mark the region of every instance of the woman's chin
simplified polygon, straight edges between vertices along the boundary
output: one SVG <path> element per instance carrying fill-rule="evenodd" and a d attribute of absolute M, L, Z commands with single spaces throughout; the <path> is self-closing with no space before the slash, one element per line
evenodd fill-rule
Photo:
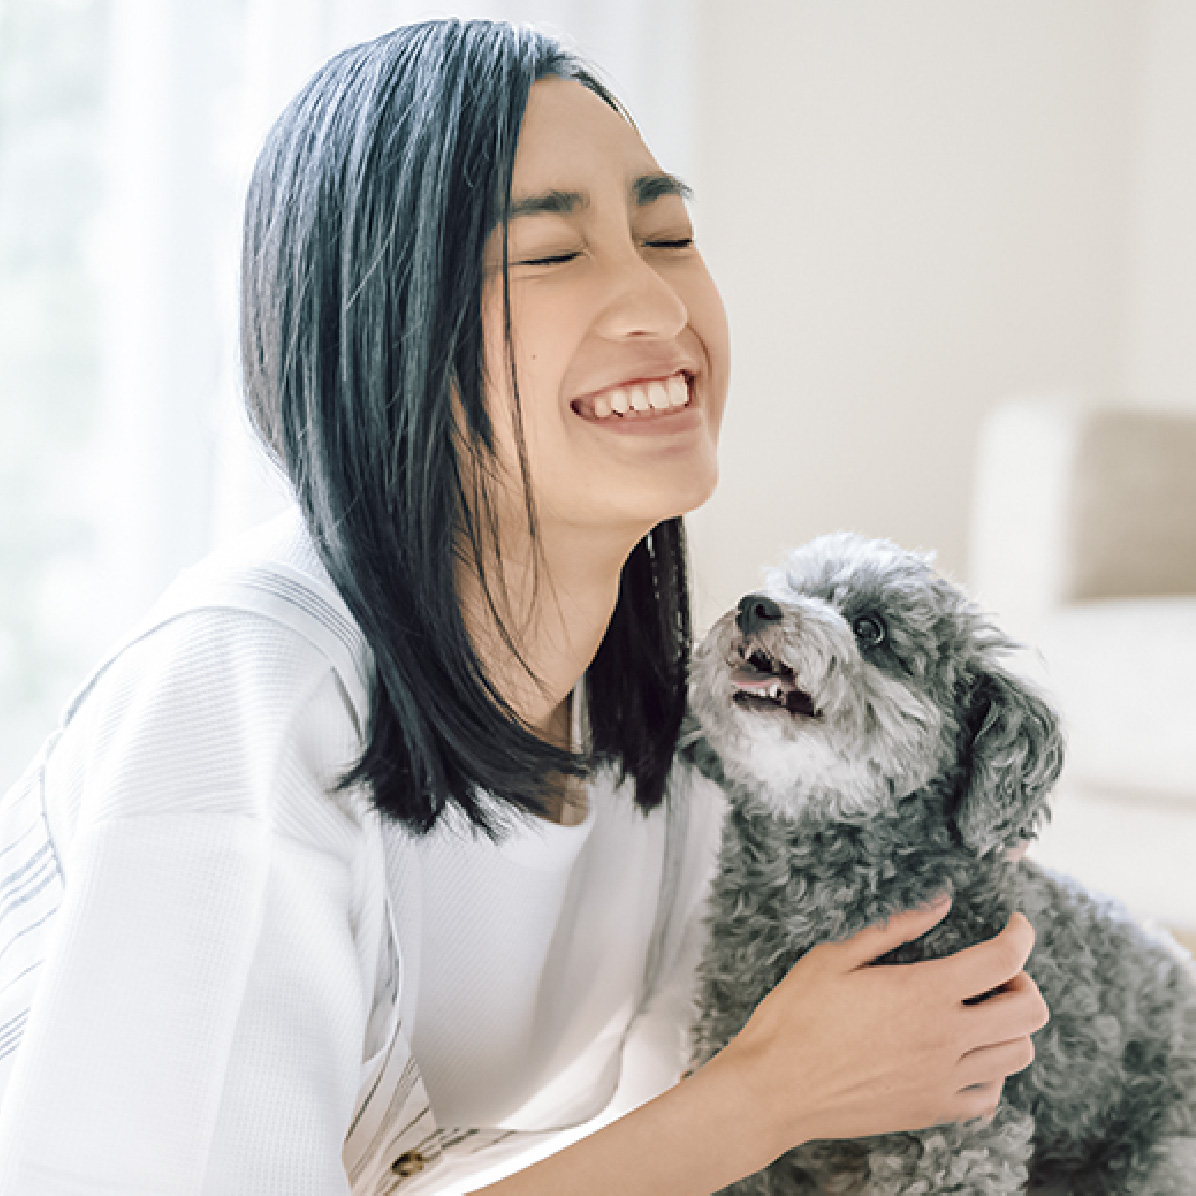
<path fill-rule="evenodd" d="M 686 485 L 676 498 L 669 513 L 665 518 L 683 516 L 696 510 L 705 504 L 714 494 L 718 479 L 717 461 L 713 461 L 709 469 L 701 473 L 695 472 L 686 481 Z"/>
<path fill-rule="evenodd" d="M 717 471 L 707 480 L 694 478 L 684 487 L 658 496 L 657 501 L 645 502 L 641 508 L 642 512 L 641 520 L 645 534 L 652 528 L 671 519 L 685 516 L 703 506 L 713 495 L 717 480 Z"/>
<path fill-rule="evenodd" d="M 540 515 L 545 523 L 560 523 L 562 531 L 572 534 L 612 533 L 632 545 L 659 524 L 690 513 L 708 501 L 714 492 L 718 478 L 717 461 L 712 452 L 699 457 L 690 456 L 684 467 L 658 468 L 647 478 L 642 470 L 608 470 L 596 478 L 588 478 L 584 487 L 575 477 L 569 503 L 553 502 L 563 488 L 558 485 L 548 492 L 542 490 L 535 495 Z M 586 496 L 583 502 L 577 501 L 583 492 Z"/>

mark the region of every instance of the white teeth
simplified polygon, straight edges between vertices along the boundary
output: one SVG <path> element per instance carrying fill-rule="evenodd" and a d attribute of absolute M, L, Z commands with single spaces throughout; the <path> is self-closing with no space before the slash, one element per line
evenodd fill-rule
<path fill-rule="evenodd" d="M 781 687 L 778 682 L 770 687 L 768 693 L 769 697 L 775 700 L 780 698 L 781 694 Z"/>
<path fill-rule="evenodd" d="M 666 380 L 657 380 L 640 386 L 617 388 L 606 394 L 595 397 L 593 404 L 594 417 L 601 420 L 609 418 L 613 415 L 626 416 L 630 412 L 668 411 L 686 406 L 689 402 L 689 390 L 686 377 L 680 373 Z"/>

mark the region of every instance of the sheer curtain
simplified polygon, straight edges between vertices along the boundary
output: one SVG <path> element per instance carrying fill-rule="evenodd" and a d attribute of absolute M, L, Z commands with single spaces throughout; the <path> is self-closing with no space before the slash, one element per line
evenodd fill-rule
<path fill-rule="evenodd" d="M 302 82 L 334 51 L 408 21 L 447 14 L 537 22 L 595 60 L 629 106 L 661 164 L 687 177 L 694 168 L 692 109 L 696 5 L 689 0 L 611 0 L 600 6 L 576 0 L 502 0 L 438 6 L 403 0 L 79 0 L 0 0 L 0 237 L 0 315 L 20 311 L 44 341 L 40 371 L 22 375 L 22 352 L 0 331 L 0 396 L 8 428 L 0 456 L 0 495 L 26 536 L 0 536 L 0 790 L 6 788 L 54 724 L 70 691 L 137 620 L 180 568 L 282 506 L 286 494 L 250 438 L 240 406 L 236 332 L 241 203 L 255 154 L 270 123 Z M 38 279 L 21 272 L 29 251 L 21 237 L 36 213 L 59 222 L 44 262 L 70 257 L 72 308 L 31 302 Z M 74 136 L 69 155 L 79 208 L 62 214 L 48 201 L 62 184 L 22 173 L 21 144 L 43 153 L 64 130 Z M 49 367 L 75 340 L 82 365 L 66 382 Z M 51 107 L 36 84 L 52 67 L 61 74 Z M 36 436 L 22 430 L 39 411 L 46 417 Z M 33 538 L 37 553 L 20 549 Z"/>

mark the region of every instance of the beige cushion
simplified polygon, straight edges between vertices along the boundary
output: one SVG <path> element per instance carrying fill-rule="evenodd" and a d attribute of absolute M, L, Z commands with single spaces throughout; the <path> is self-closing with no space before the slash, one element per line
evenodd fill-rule
<path fill-rule="evenodd" d="M 1029 397 L 999 405 L 986 417 L 978 445 L 969 550 L 969 587 L 1009 632 L 1032 643 L 1038 641 L 1041 622 L 1062 605 L 1088 598 L 1196 594 L 1196 414 L 1144 408 L 1099 406 Z"/>
<path fill-rule="evenodd" d="M 1065 549 L 1070 575 L 1065 580 L 1064 601 L 1094 598 L 1196 594 L 1196 418 L 1185 414 L 1122 408 L 1093 410 L 1078 425 L 1066 519 L 1069 543 Z"/>
<path fill-rule="evenodd" d="M 1079 603 L 1056 611 L 1041 627 L 1038 640 L 1047 668 L 1046 681 L 1063 714 L 1068 738 L 1067 776 L 1086 785 L 1190 805 L 1196 813 L 1196 598 L 1160 598 Z"/>

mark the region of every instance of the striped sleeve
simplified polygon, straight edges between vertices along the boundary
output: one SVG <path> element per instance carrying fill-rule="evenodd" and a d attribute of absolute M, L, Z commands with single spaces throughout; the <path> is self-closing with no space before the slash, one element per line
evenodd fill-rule
<path fill-rule="evenodd" d="M 329 797 L 327 784 L 353 756 L 355 725 L 333 669 L 301 636 L 267 618 L 238 611 L 198 610 L 173 619 L 126 651 L 97 685 L 57 745 L 46 783 L 74 805 L 72 835 L 61 861 L 64 889 L 0 1115 L 0 1195 L 39 1196 L 104 1193 L 200 1196 L 217 1192 L 341 1196 L 349 1191 L 340 1153 L 357 1091 L 377 941 L 361 896 L 382 882 L 362 876 L 365 813 L 348 796 Z"/>
<path fill-rule="evenodd" d="M 62 900 L 62 872 L 46 819 L 44 797 L 44 762 L 53 742 L 47 745 L 0 803 L 0 1089 L 2 1093 L 25 1028 L 46 951 L 50 923 Z"/>

